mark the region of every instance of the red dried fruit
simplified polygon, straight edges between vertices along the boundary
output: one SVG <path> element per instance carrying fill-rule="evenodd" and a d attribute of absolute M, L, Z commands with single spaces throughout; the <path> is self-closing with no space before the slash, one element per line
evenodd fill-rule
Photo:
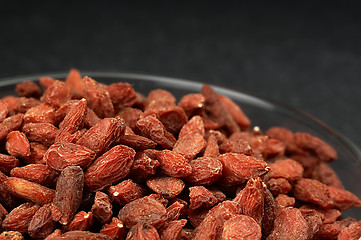
<path fill-rule="evenodd" d="M 93 224 L 93 213 L 91 212 L 87 212 L 81 211 L 76 214 L 75 215 L 70 223 L 66 226 L 66 230 L 69 231 L 85 231 L 89 229 Z"/>
<path fill-rule="evenodd" d="M 9 111 L 7 102 L 3 100 L 0 100 L 0 122 L 2 122 L 6 117 Z"/>
<path fill-rule="evenodd" d="M 218 95 L 214 90 L 214 89 L 207 84 L 202 85 L 202 93 L 205 98 L 205 101 L 204 108 L 208 118 L 212 121 L 220 125 L 220 127 L 225 126 L 227 130 L 231 133 L 236 132 L 240 130 L 238 125 L 232 116 L 224 106 L 220 100 Z"/>
<path fill-rule="evenodd" d="M 192 170 L 191 174 L 185 177 L 184 180 L 191 183 L 199 185 L 210 185 L 217 181 L 222 175 L 223 166 L 221 162 L 215 158 L 205 157 L 200 157 L 189 162 L 190 167 L 191 165 Z"/>
<path fill-rule="evenodd" d="M 9 111 L 9 115 L 10 113 L 11 115 L 21 113 L 25 113 L 30 109 L 41 104 L 41 100 L 40 102 L 39 100 L 34 98 L 30 98 L 20 97 L 11 111 Z"/>
<path fill-rule="evenodd" d="M 134 159 L 135 153 L 133 149 L 128 147 L 124 145 L 117 145 L 105 153 L 94 161 L 85 172 L 85 185 L 89 191 L 95 191 L 100 190 L 121 180 L 129 173 Z"/>
<path fill-rule="evenodd" d="M 76 69 L 72 68 L 69 72 L 68 75 L 65 80 L 66 85 L 68 85 L 71 89 L 74 95 L 78 97 L 83 97 L 84 95 L 84 87 L 82 79 L 80 72 Z"/>
<path fill-rule="evenodd" d="M 42 87 L 44 91 L 57 81 L 56 79 L 49 77 L 40 77 L 39 79 L 39 83 L 41 87 Z"/>
<path fill-rule="evenodd" d="M 333 202 L 329 194 L 328 189 L 326 185 L 316 180 L 303 178 L 295 182 L 293 191 L 294 195 L 297 199 L 302 201 L 316 204 L 323 208 L 328 209 L 333 207 Z"/>
<path fill-rule="evenodd" d="M 118 118 L 105 118 L 95 125 L 88 130 L 76 143 L 77 144 L 82 145 L 92 150 L 96 153 L 96 157 L 100 155 L 108 149 L 115 140 L 116 140 L 123 134 L 125 126 L 123 121 Z"/>
<path fill-rule="evenodd" d="M 322 224 L 322 219 L 319 213 L 314 210 L 304 210 L 300 209 L 303 216 L 307 223 L 309 228 L 308 239 L 317 239 L 317 236 L 323 223 Z"/>
<path fill-rule="evenodd" d="M 323 161 L 329 162 L 337 159 L 337 154 L 334 148 L 322 140 L 318 138 L 307 133 L 295 133 L 294 135 L 294 139 L 297 145 L 301 148 L 307 151 L 310 151 L 314 153 Z"/>
<path fill-rule="evenodd" d="M 102 224 L 108 223 L 111 219 L 113 214 L 111 201 L 108 195 L 102 192 L 98 191 L 97 191 L 95 195 L 94 203 L 92 207 L 91 206 L 91 210 L 95 219 Z"/>
<path fill-rule="evenodd" d="M 267 240 L 282 240 L 280 239 L 289 240 L 308 240 L 309 229 L 307 221 L 303 217 L 300 211 L 296 208 L 289 207 L 284 209 L 279 212 L 274 222 L 274 229 L 272 233 L 267 237 Z"/>
<path fill-rule="evenodd" d="M 164 224 L 166 217 L 166 209 L 163 204 L 151 197 L 142 197 L 144 198 L 137 199 L 127 204 L 119 211 L 118 218 L 125 223 L 126 227 L 130 228 L 139 223 L 143 223 L 153 227 L 158 228 Z"/>
<path fill-rule="evenodd" d="M 88 106 L 86 113 L 86 115 L 84 117 L 84 123 L 85 127 L 90 128 L 94 126 L 102 120 L 102 119 L 98 117 L 94 111 L 90 108 Z"/>
<path fill-rule="evenodd" d="M 15 157 L 3 154 L 0 154 L 0 171 L 6 174 L 9 174 L 11 170 L 19 165 L 19 160 L 16 158 Z"/>
<path fill-rule="evenodd" d="M 319 164 L 320 160 L 318 157 L 315 157 L 311 155 L 306 154 L 294 154 L 289 157 L 294 160 L 295 160 L 300 163 L 303 167 L 304 168 L 303 177 L 306 178 L 312 178 L 313 172 L 315 167 Z"/>
<path fill-rule="evenodd" d="M 161 228 L 159 232 L 160 234 L 160 239 L 163 240 L 177 240 L 181 232 L 182 228 L 186 225 L 187 221 L 186 219 L 180 219 L 182 220 L 177 220 L 168 222 Z"/>
<path fill-rule="evenodd" d="M 126 125 L 127 126 L 133 130 L 137 129 L 136 128 L 136 123 L 140 118 L 140 117 L 143 113 L 143 111 L 136 108 L 126 107 L 121 110 L 121 111 L 117 113 L 117 116 L 123 119 Z"/>
<path fill-rule="evenodd" d="M 235 121 L 242 129 L 243 130 L 248 130 L 250 126 L 251 122 L 238 105 L 229 98 L 223 95 L 219 95 L 219 99 L 222 104 L 227 110 Z"/>
<path fill-rule="evenodd" d="M 206 147 L 207 143 L 202 135 L 198 133 L 191 135 L 185 135 L 183 138 L 179 138 L 176 142 L 173 148 L 173 152 L 180 154 L 186 158 L 186 159 L 191 160 L 193 159 Z"/>
<path fill-rule="evenodd" d="M 68 166 L 62 171 L 57 181 L 56 188 L 55 196 L 53 201 L 53 205 L 60 211 L 61 216 L 59 220 L 60 224 L 66 225 L 70 222 L 80 205 L 82 200 L 83 189 L 84 183 L 84 174 L 82 170 L 79 166 Z"/>
<path fill-rule="evenodd" d="M 87 103 L 86 99 L 83 98 L 77 102 L 72 105 L 69 109 L 63 120 L 59 125 L 59 128 L 60 132 L 67 132 L 72 134 L 73 133 L 80 129 L 83 122 L 84 116 L 86 115 L 87 109 Z"/>
<path fill-rule="evenodd" d="M 274 196 L 276 196 L 280 194 L 287 194 L 292 188 L 292 186 L 289 181 L 284 178 L 272 178 L 268 180 L 267 183 L 268 188 Z"/>
<path fill-rule="evenodd" d="M 95 233 L 87 231 L 71 231 L 64 233 L 59 236 L 50 239 L 53 240 L 62 240 L 77 239 L 82 240 L 80 239 L 93 240 L 110 240 L 112 239 L 108 236 L 104 234 L 99 233 Z"/>
<path fill-rule="evenodd" d="M 227 240 L 237 239 L 250 240 L 260 240 L 262 235 L 261 230 L 261 228 L 257 222 L 252 218 L 248 216 L 244 215 L 239 215 L 231 218 L 224 223 L 224 227 L 222 235 L 222 239 Z"/>
<path fill-rule="evenodd" d="M 49 234 L 44 240 L 49 240 L 59 236 L 63 233 L 62 232 L 60 229 L 55 229 L 53 233 Z"/>
<path fill-rule="evenodd" d="M 31 163 L 38 164 L 45 164 L 46 162 L 47 161 L 43 160 L 43 157 L 48 149 L 49 148 L 40 143 L 36 142 L 30 142 L 30 154 L 29 156 L 25 158 L 25 163 L 28 164 L 33 164 Z"/>
<path fill-rule="evenodd" d="M 324 162 L 320 162 L 313 170 L 312 174 L 312 178 L 321 182 L 329 186 L 331 186 L 342 189 L 344 188 L 340 180 L 337 175 L 337 174 L 331 167 L 328 163 Z"/>
<path fill-rule="evenodd" d="M 264 205 L 264 215 L 263 215 L 261 227 L 262 227 L 262 235 L 265 237 L 269 236 L 271 233 L 273 229 L 274 225 L 274 221 L 277 215 L 277 207 L 273 196 L 271 192 L 266 188 L 265 190 Z"/>
<path fill-rule="evenodd" d="M 346 190 L 329 186 L 327 188 L 329 196 L 331 199 L 335 208 L 341 211 L 343 211 L 353 207 L 359 207 L 361 206 L 361 202 L 359 198 L 357 196 L 350 192 Z"/>
<path fill-rule="evenodd" d="M 140 152 L 137 152 L 130 172 L 131 177 L 138 181 L 142 181 L 148 178 L 156 173 L 156 171 L 160 164 L 158 160 L 150 158 L 144 151 Z"/>
<path fill-rule="evenodd" d="M 335 222 L 341 215 L 341 213 L 339 210 L 335 209 L 323 209 L 314 205 L 304 205 L 300 207 L 300 210 L 312 210 L 317 212 L 321 217 L 324 224 L 327 224 Z"/>
<path fill-rule="evenodd" d="M 186 209 L 188 204 L 184 201 L 179 199 L 176 199 L 173 203 L 168 206 L 166 210 L 167 212 L 167 222 L 170 221 L 178 220 L 181 215 L 183 215 L 182 216 L 186 214 Z"/>
<path fill-rule="evenodd" d="M 72 97 L 73 95 L 71 90 L 64 82 L 56 80 L 56 81 L 47 88 L 40 99 L 41 101 L 50 105 L 55 108 L 58 108 L 69 101 Z"/>
<path fill-rule="evenodd" d="M 234 153 L 227 153 L 220 155 L 217 159 L 221 161 L 223 165 L 223 172 L 221 180 L 222 184 L 227 186 L 231 186 L 243 183 L 248 179 L 254 177 L 259 176 L 267 172 L 269 169 L 266 162 L 262 160 L 259 160 L 253 157 L 242 154 Z"/>
<path fill-rule="evenodd" d="M 20 178 L 13 177 L 9 177 L 8 179 L 4 181 L 4 183 L 11 194 L 17 197 L 31 201 L 40 205 L 43 205 L 49 203 L 53 200 L 55 192 L 53 189 L 50 189 L 41 185 L 37 183 L 31 182 L 27 180 Z"/>
<path fill-rule="evenodd" d="M 136 124 L 137 128 L 140 130 L 141 134 L 142 135 L 154 141 L 158 144 L 162 146 L 164 148 L 169 149 L 173 148 L 174 145 L 176 141 L 175 137 L 165 129 L 164 125 L 156 118 L 150 115 L 145 117 L 138 120 Z"/>
<path fill-rule="evenodd" d="M 30 97 L 39 98 L 41 95 L 41 91 L 37 84 L 31 81 L 24 81 L 26 82 L 19 83 L 16 85 L 15 90 L 19 95 L 21 97 Z"/>
<path fill-rule="evenodd" d="M 24 238 L 22 234 L 20 232 L 16 231 L 3 231 L 0 235 L 0 239 L 3 240 L 24 240 Z"/>
<path fill-rule="evenodd" d="M 2 227 L 4 230 L 11 231 L 17 231 L 23 234 L 28 232 L 28 227 L 31 220 L 34 215 L 38 210 L 40 208 L 38 205 L 31 203 L 24 203 L 10 211 L 8 215 L 5 218 L 2 223 Z"/>
<path fill-rule="evenodd" d="M 44 156 L 44 160 L 50 168 L 55 169 L 53 170 L 61 171 L 68 166 L 79 166 L 84 169 L 88 167 L 93 161 L 95 156 L 94 152 L 88 148 L 83 146 L 71 143 L 57 143 L 52 145 L 51 145 L 47 151 Z"/>
<path fill-rule="evenodd" d="M 150 189 L 166 198 L 173 198 L 179 194 L 180 194 L 183 189 L 185 185 L 183 181 L 181 179 L 172 177 L 164 176 L 157 176 L 159 177 L 154 177 L 147 180 L 146 183 L 147 185 Z"/>
<path fill-rule="evenodd" d="M 127 179 L 114 186 L 110 186 L 108 190 L 108 193 L 111 198 L 114 202 L 116 202 L 121 205 L 124 205 L 136 199 L 143 197 L 145 194 L 145 189 L 141 186 L 139 184 L 135 183 L 130 179 Z"/>
<path fill-rule="evenodd" d="M 9 132 L 19 129 L 23 122 L 23 114 L 16 114 L 16 115 L 6 118 L 5 120 L 0 123 L 0 141 L 4 139 L 5 139 Z"/>
<path fill-rule="evenodd" d="M 98 116 L 102 118 L 106 118 L 113 117 L 114 115 L 114 109 L 110 95 L 105 86 L 102 85 L 97 82 L 91 78 L 85 76 L 83 79 L 85 96 L 88 102 L 88 105 L 97 115 Z"/>
<path fill-rule="evenodd" d="M 204 157 L 209 157 L 216 158 L 219 154 L 219 148 L 216 137 L 215 136 L 211 134 L 208 138 L 207 141 L 207 145 L 204 151 L 203 156 Z"/>
<path fill-rule="evenodd" d="M 18 199 L 9 192 L 5 183 L 4 182 L 9 178 L 4 173 L 0 171 L 0 193 L 1 191 L 0 198 L 0 203 L 5 207 L 9 209 L 15 208 L 15 207 L 19 205 L 18 200 Z"/>
<path fill-rule="evenodd" d="M 124 135 L 120 136 L 117 141 L 117 143 L 126 145 L 133 148 L 138 151 L 141 151 L 147 149 L 154 148 L 157 144 L 157 143 L 145 137 L 140 136 L 135 134 L 132 131 L 129 127 L 126 127 Z"/>
<path fill-rule="evenodd" d="M 241 138 L 232 138 L 233 135 L 219 146 L 219 149 L 221 153 L 227 153 L 227 152 L 244 154 L 247 155 L 251 155 L 252 153 L 252 149 L 249 143 L 245 140 Z"/>
<path fill-rule="evenodd" d="M 50 123 L 54 125 L 56 123 L 55 120 L 55 109 L 51 106 L 47 104 L 43 103 L 44 104 L 41 104 L 31 108 L 25 112 L 24 117 L 24 122 L 27 123 L 31 123 L 29 122 L 36 123 L 45 122 Z"/>
<path fill-rule="evenodd" d="M 126 236 L 126 232 L 125 227 L 122 221 L 121 221 L 117 218 L 113 217 L 110 223 L 106 224 L 101 228 L 100 233 L 104 234 L 108 236 L 113 240 L 120 240 L 125 238 Z"/>
<path fill-rule="evenodd" d="M 361 221 L 353 223 L 351 225 L 341 231 L 337 239 L 339 240 L 343 240 L 360 239 L 361 235 Z"/>
<path fill-rule="evenodd" d="M 187 160 L 181 155 L 169 150 L 164 150 L 156 153 L 157 159 L 159 160 L 160 164 L 160 168 L 168 175 L 174 177 L 184 177 L 190 175 L 192 171 L 192 169 L 191 165 L 189 165 Z"/>
<path fill-rule="evenodd" d="M 22 167 L 16 167 L 12 169 L 10 173 L 11 177 L 13 177 L 22 178 L 27 180 L 33 182 L 49 187 L 53 186 L 58 175 L 58 174 L 50 169 L 47 165 L 41 164 L 29 164 Z"/>
<path fill-rule="evenodd" d="M 28 226 L 28 234 L 34 239 L 43 239 L 53 232 L 56 226 L 56 224 L 52 219 L 52 214 L 50 204 L 46 204 L 36 211 L 36 212 L 33 216 Z"/>
<path fill-rule="evenodd" d="M 289 196 L 284 194 L 280 194 L 275 198 L 276 204 L 277 204 L 279 209 L 282 209 L 288 207 L 293 207 L 295 203 L 295 198 Z"/>
<path fill-rule="evenodd" d="M 281 160 L 278 160 L 274 162 L 269 164 L 270 169 L 266 176 L 269 178 L 283 178 L 291 182 L 301 179 L 303 174 L 303 168 L 301 164 L 291 159 L 285 159 Z"/>
<path fill-rule="evenodd" d="M 34 141 L 39 142 L 47 146 L 49 146 L 53 144 L 58 134 L 59 130 L 53 125 L 49 123 L 26 123 L 22 128 L 22 130 L 30 141 Z"/>
<path fill-rule="evenodd" d="M 109 93 L 112 102 L 115 110 L 115 112 L 119 112 L 122 108 L 129 107 L 133 106 L 136 101 L 137 96 L 134 90 L 131 85 L 127 83 L 120 82 L 118 83 L 111 84 L 106 87 L 106 89 Z"/>
<path fill-rule="evenodd" d="M 205 132 L 203 121 L 201 117 L 197 115 L 195 116 L 194 116 L 185 124 L 184 124 L 179 133 L 178 136 L 179 139 L 187 135 L 191 135 L 198 134 L 202 135 L 204 138 Z"/>
<path fill-rule="evenodd" d="M 222 220 L 220 216 L 218 215 L 213 216 L 211 215 L 212 216 L 207 216 L 195 229 L 193 232 L 193 239 L 219 239 L 221 238 L 223 229 L 222 228 Z"/>
<path fill-rule="evenodd" d="M 238 202 L 240 205 L 242 214 L 246 215 L 253 218 L 258 224 L 261 224 L 264 212 L 265 186 L 260 177 L 256 177 L 249 179 L 244 189 L 243 189 L 238 193 L 233 201 Z"/>
<path fill-rule="evenodd" d="M 161 89 L 157 89 L 150 91 L 148 95 L 146 105 L 146 109 L 156 108 L 161 107 L 171 106 L 175 105 L 176 100 L 174 96 L 169 92 L 165 90 Z"/>
<path fill-rule="evenodd" d="M 203 95 L 199 93 L 193 93 L 195 94 L 190 94 L 184 95 L 181 99 L 178 104 L 178 106 L 183 108 L 188 117 L 192 116 L 201 112 L 204 106 L 205 99 Z"/>
<path fill-rule="evenodd" d="M 190 202 L 189 209 L 193 210 L 199 208 L 208 208 L 218 203 L 218 200 L 209 190 L 202 186 L 195 186 L 189 188 L 189 192 Z"/>
<path fill-rule="evenodd" d="M 158 233 L 156 229 L 152 226 L 145 226 L 144 224 L 140 223 L 131 228 L 128 233 L 126 239 L 127 240 L 160 240 L 159 234 Z"/>
<path fill-rule="evenodd" d="M 2 107 L 3 107 L 1 116 L 6 117 L 7 114 L 11 112 L 14 113 L 14 108 L 18 102 L 20 98 L 19 97 L 11 96 L 6 96 L 2 98 L 1 99 Z M 6 106 L 7 110 L 5 108 Z M 6 111 L 6 116 L 5 114 Z"/>
<path fill-rule="evenodd" d="M 276 139 L 281 141 L 285 144 L 286 148 L 286 152 L 290 153 L 294 153 L 298 151 L 298 148 L 295 142 L 293 133 L 289 130 L 285 128 L 279 127 L 272 127 L 264 134 L 271 138 Z"/>
<path fill-rule="evenodd" d="M 15 157 L 20 157 L 24 158 L 29 156 L 30 154 L 30 145 L 28 140 L 25 134 L 18 131 L 12 131 L 7 135 L 6 142 L 6 149 L 9 154 Z"/>

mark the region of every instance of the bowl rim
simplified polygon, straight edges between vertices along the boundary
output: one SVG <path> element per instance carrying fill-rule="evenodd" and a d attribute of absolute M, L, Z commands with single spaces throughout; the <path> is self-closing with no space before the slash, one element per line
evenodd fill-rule
<path fill-rule="evenodd" d="M 345 136 L 327 125 L 322 121 L 312 115 L 292 106 L 274 99 L 262 96 L 250 91 L 232 86 L 233 87 L 215 84 L 208 84 L 211 86 L 218 92 L 223 92 L 237 94 L 241 94 L 245 96 L 250 97 L 255 101 L 265 104 L 277 105 L 283 109 L 295 112 L 305 118 L 315 123 L 331 134 L 344 145 L 347 149 L 351 151 L 355 158 L 361 161 L 361 150 L 358 146 Z M 93 78 L 100 78 L 102 77 L 132 79 L 137 80 L 156 81 L 166 83 L 180 84 L 185 85 L 201 87 L 202 85 L 209 83 L 181 78 L 139 73 L 122 72 L 104 71 L 88 71 L 80 70 L 83 76 L 87 75 Z M 69 72 L 70 71 L 62 71 L 58 72 L 54 72 L 30 74 L 16 76 L 10 77 L 0 78 L 0 88 L 3 87 L 27 81 L 36 81 L 41 77 L 50 77 L 56 79 L 65 79 Z"/>

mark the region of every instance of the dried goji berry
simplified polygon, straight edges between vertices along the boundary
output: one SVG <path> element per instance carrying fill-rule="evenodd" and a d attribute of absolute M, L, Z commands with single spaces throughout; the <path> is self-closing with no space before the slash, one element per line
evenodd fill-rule
<path fill-rule="evenodd" d="M 192 169 L 191 174 L 185 177 L 185 181 L 195 184 L 200 185 L 210 185 L 218 180 L 222 175 L 223 166 L 221 162 L 215 158 L 205 157 L 200 157 L 189 162 L 189 166 L 190 165 Z"/>
<path fill-rule="evenodd" d="M 110 223 L 106 224 L 101 228 L 100 233 L 104 234 L 108 236 L 113 240 L 124 239 L 126 235 L 126 232 L 125 227 L 122 221 L 121 221 L 117 218 L 113 217 Z"/>
<path fill-rule="evenodd" d="M 40 208 L 38 205 L 28 202 L 29 203 L 24 203 L 10 211 L 3 221 L 2 226 L 3 229 L 10 231 L 17 231 L 24 234 L 28 232 L 28 227 L 31 220 L 34 215 L 38 210 Z"/>
<path fill-rule="evenodd" d="M 34 239 L 43 239 L 53 232 L 55 228 L 56 224 L 54 220 L 53 222 L 51 209 L 50 204 L 46 204 L 36 211 L 28 225 L 28 234 Z"/>
<path fill-rule="evenodd" d="M 207 143 L 202 135 L 198 133 L 196 133 L 192 135 L 186 135 L 183 137 L 178 139 L 175 144 L 173 148 L 173 152 L 180 154 L 186 158 L 186 159 L 191 160 L 193 159 L 206 147 Z"/>
<path fill-rule="evenodd" d="M 147 186 L 155 192 L 159 194 L 160 194 L 166 198 L 173 198 L 179 194 L 180 194 L 183 189 L 185 185 L 183 181 L 181 179 L 172 177 L 164 176 L 159 176 L 157 177 L 149 178 L 146 182 Z"/>
<path fill-rule="evenodd" d="M 244 215 L 239 215 L 231 218 L 224 223 L 224 227 L 222 235 L 222 239 L 228 240 L 234 239 L 255 240 L 260 240 L 262 235 L 260 225 L 252 218 L 248 216 Z"/>
<path fill-rule="evenodd" d="M 111 219 L 113 214 L 111 201 L 108 195 L 102 192 L 98 191 L 97 191 L 95 195 L 94 203 L 92 207 L 91 206 L 91 210 L 95 219 L 99 222 L 103 224 L 108 223 Z"/>
<path fill-rule="evenodd" d="M 95 152 L 86 147 L 79 145 L 71 143 L 58 143 L 50 146 L 44 156 L 44 161 L 46 161 L 47 165 L 51 168 L 58 171 L 62 171 L 65 167 L 70 166 L 79 166 L 84 169 L 88 167 L 93 161 L 95 156 Z"/>
<path fill-rule="evenodd" d="M 192 167 L 191 166 L 185 158 L 181 155 L 169 150 L 163 150 L 156 153 L 157 159 L 159 160 L 160 164 L 160 168 L 168 175 L 174 177 L 184 177 L 190 175 L 192 171 Z"/>
<path fill-rule="evenodd" d="M 163 240 L 177 240 L 183 227 L 186 225 L 187 221 L 186 219 L 180 219 L 182 220 L 177 220 L 168 222 L 161 228 L 159 232 L 160 234 L 160 239 Z"/>
<path fill-rule="evenodd" d="M 20 157 L 24 158 L 29 156 L 31 152 L 30 151 L 30 145 L 28 140 L 25 134 L 21 132 L 17 131 L 12 131 L 7 135 L 6 142 L 6 149 L 9 154 L 15 157 Z"/>
<path fill-rule="evenodd" d="M 85 172 L 85 185 L 88 190 L 95 191 L 100 190 L 121 180 L 129 173 L 134 159 L 135 153 L 133 149 L 128 147 L 124 145 L 117 145 L 105 153 L 94 161 Z"/>
<path fill-rule="evenodd" d="M 0 154 L 0 171 L 4 173 L 9 174 L 12 169 L 18 166 L 19 166 L 19 160 L 16 158 L 15 157 L 3 154 Z"/>
<path fill-rule="evenodd" d="M 136 199 L 143 197 L 145 194 L 145 189 L 140 185 L 134 182 L 130 179 L 127 179 L 114 186 L 109 186 L 108 191 L 109 195 L 114 202 L 116 202 L 121 205 L 124 205 Z"/>
<path fill-rule="evenodd" d="M 14 177 L 21 178 L 28 180 L 32 182 L 38 183 L 45 186 L 50 187 L 54 186 L 55 181 L 58 175 L 57 173 L 49 168 L 49 166 L 42 164 L 30 164 L 20 167 L 16 167 L 11 170 L 10 175 L 10 176 Z"/>
<path fill-rule="evenodd" d="M 54 107 L 54 108 L 58 108 L 67 102 L 71 99 L 73 95 L 71 90 L 64 82 L 56 80 L 56 81 L 47 88 L 43 94 L 44 95 L 40 98 L 42 102 L 46 103 Z"/>
<path fill-rule="evenodd" d="M 84 174 L 82 170 L 79 166 L 69 166 L 63 169 L 57 181 L 56 188 L 55 196 L 53 202 L 54 206 L 58 208 L 61 214 L 59 222 L 64 225 L 70 224 L 69 223 L 75 214 L 81 203 L 84 184 Z"/>
<path fill-rule="evenodd" d="M 114 83 L 107 86 L 106 89 L 109 93 L 112 102 L 116 113 L 118 112 L 125 107 L 129 107 L 133 106 L 136 101 L 136 94 L 134 90 L 130 84 L 128 83 L 118 82 L 120 83 Z"/>
<path fill-rule="evenodd" d="M 137 199 L 127 204 L 119 211 L 118 218 L 125 223 L 126 227 L 130 228 L 139 223 L 143 223 L 153 227 L 158 228 L 164 224 L 166 217 L 166 209 L 163 204 L 153 198 L 149 197 L 142 197 L 144 198 Z"/>
<path fill-rule="evenodd" d="M 47 122 L 52 124 L 56 124 L 56 118 L 55 109 L 51 106 L 47 104 L 43 103 L 44 104 L 41 104 L 31 108 L 25 112 L 24 117 L 24 121 L 25 123 L 34 122 L 32 123 Z"/>
<path fill-rule="evenodd" d="M 93 224 L 93 213 L 91 212 L 87 212 L 81 211 L 76 214 L 75 215 L 71 221 L 66 227 L 66 230 L 69 231 L 77 231 L 75 230 L 83 231 L 88 230 Z"/>
<path fill-rule="evenodd" d="M 217 159 L 221 161 L 223 165 L 223 172 L 221 180 L 222 184 L 229 186 L 235 185 L 243 183 L 248 179 L 257 176 L 259 176 L 267 172 L 269 169 L 266 162 L 243 154 L 233 153 L 224 153 L 226 154 L 219 155 Z"/>

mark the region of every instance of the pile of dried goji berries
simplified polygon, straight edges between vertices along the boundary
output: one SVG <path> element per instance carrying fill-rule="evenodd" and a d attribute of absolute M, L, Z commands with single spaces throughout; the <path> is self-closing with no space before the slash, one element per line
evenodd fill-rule
<path fill-rule="evenodd" d="M 115 83 L 107 86 L 88 77 L 83 77 L 73 68 L 64 82 L 50 78 L 40 78 L 39 82 L 44 92 L 33 82 L 20 83 L 15 87 L 19 97 L 7 96 L 0 99 L 0 139 L 2 152 L 0 156 L 0 239 L 160 239 L 169 240 L 192 239 L 266 239 L 270 240 L 279 239 L 358 239 L 361 235 L 361 223 L 352 218 L 342 218 L 341 211 L 361 205 L 361 201 L 352 193 L 346 190 L 328 163 L 337 159 L 337 154 L 333 148 L 322 140 L 307 133 L 294 133 L 282 127 L 273 127 L 264 133 L 257 127 L 250 129 L 250 121 L 236 104 L 226 96 L 218 95 L 209 85 L 204 85 L 201 92 L 185 95 L 178 102 L 170 92 L 160 89 L 150 91 L 147 97 L 137 92 L 127 83 Z"/>

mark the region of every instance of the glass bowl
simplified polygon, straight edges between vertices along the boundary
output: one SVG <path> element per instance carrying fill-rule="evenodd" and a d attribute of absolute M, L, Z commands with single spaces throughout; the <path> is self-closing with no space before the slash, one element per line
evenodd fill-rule
<path fill-rule="evenodd" d="M 361 151 L 350 141 L 317 119 L 301 111 L 284 104 L 272 100 L 257 96 L 248 92 L 212 85 L 218 94 L 222 94 L 228 96 L 239 105 L 252 122 L 252 126 L 259 126 L 262 130 L 266 130 L 270 127 L 275 126 L 281 126 L 289 129 L 293 131 L 307 132 L 322 139 L 327 142 L 336 149 L 339 159 L 330 164 L 339 176 L 346 189 L 352 192 L 361 198 L 361 184 L 358 184 L 361 176 Z M 87 75 L 101 82 L 108 84 L 121 81 L 130 83 L 136 91 L 146 94 L 151 90 L 161 88 L 172 92 L 178 100 L 184 95 L 190 93 L 196 93 L 200 92 L 203 83 L 198 82 L 172 78 L 138 74 L 122 73 L 100 72 L 82 72 L 83 75 Z M 40 76 L 47 76 L 59 79 L 64 79 L 68 73 L 53 73 L 49 74 L 44 74 L 4 79 L 0 81 L 0 96 L 11 95 L 16 94 L 14 90 L 16 84 L 28 80 L 37 81 Z M 361 220 L 361 208 L 354 208 L 343 212 L 343 217 L 351 217 Z"/>

